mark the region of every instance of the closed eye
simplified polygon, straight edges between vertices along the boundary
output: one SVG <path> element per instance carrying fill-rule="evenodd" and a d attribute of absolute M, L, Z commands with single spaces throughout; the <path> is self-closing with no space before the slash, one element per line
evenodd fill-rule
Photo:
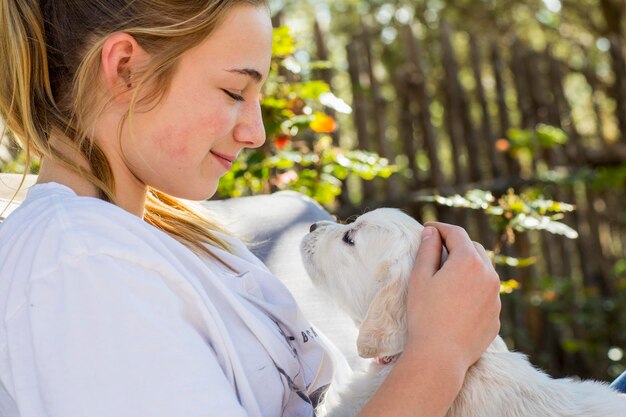
<path fill-rule="evenodd" d="M 343 235 L 343 239 L 342 237 L 343 242 L 351 246 L 354 246 L 354 241 L 350 235 L 350 232 L 348 231 Z"/>
<path fill-rule="evenodd" d="M 228 96 L 233 99 L 233 100 L 242 102 L 245 101 L 244 97 L 242 96 L 225 89 L 222 89 L 223 92 Z"/>

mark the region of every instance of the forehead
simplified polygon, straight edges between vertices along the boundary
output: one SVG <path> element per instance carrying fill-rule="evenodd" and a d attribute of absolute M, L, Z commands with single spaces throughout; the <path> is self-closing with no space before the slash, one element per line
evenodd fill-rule
<path fill-rule="evenodd" d="M 399 219 L 403 214 L 395 209 L 391 209 L 386 208 L 382 209 L 379 209 L 363 214 L 354 222 L 363 226 L 371 225 L 382 226 L 388 226 L 397 223 Z"/>
<path fill-rule="evenodd" d="M 196 47 L 189 51 L 189 59 L 208 69 L 227 70 L 234 68 L 256 68 L 265 78 L 270 66 L 272 42 L 272 27 L 269 12 L 266 7 L 241 4 L 233 7 L 226 14 L 223 20 L 211 34 L 201 43 Z"/>

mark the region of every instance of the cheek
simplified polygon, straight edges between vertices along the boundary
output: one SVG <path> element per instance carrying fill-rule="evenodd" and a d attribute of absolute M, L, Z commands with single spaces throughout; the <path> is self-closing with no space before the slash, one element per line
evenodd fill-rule
<path fill-rule="evenodd" d="M 157 152 L 169 158 L 177 159 L 186 157 L 189 153 L 189 142 L 180 139 L 184 138 L 188 132 L 185 131 L 188 129 L 182 129 L 176 126 L 167 126 L 162 129 L 153 135 L 152 140 L 156 148 Z"/>
<path fill-rule="evenodd" d="M 216 111 L 199 105 L 196 109 L 180 112 L 170 112 L 167 122 L 161 122 L 151 136 L 157 152 L 170 159 L 178 160 L 199 159 L 204 158 L 214 143 L 227 135 L 232 126 L 232 118 L 228 111 Z"/>

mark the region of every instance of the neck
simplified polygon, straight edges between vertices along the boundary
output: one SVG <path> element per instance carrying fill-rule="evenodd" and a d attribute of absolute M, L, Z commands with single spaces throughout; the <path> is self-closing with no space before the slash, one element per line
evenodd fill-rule
<path fill-rule="evenodd" d="M 55 182 L 67 186 L 80 196 L 100 198 L 100 191 L 90 181 L 56 161 L 50 158 L 43 158 L 41 164 L 38 176 L 37 183 Z M 122 181 L 116 176 L 115 180 L 116 198 L 118 206 L 142 219 L 145 207 L 147 187 L 142 184 L 138 184 L 132 187 L 124 186 L 128 181 Z M 85 171 L 90 171 L 89 164 L 80 153 L 59 140 L 50 140 L 53 147 L 73 161 L 77 162 Z"/>
<path fill-rule="evenodd" d="M 77 195 L 91 197 L 99 198 L 100 194 L 97 188 L 87 180 L 58 162 L 49 158 L 44 157 L 41 162 L 37 183 L 41 183 L 56 182 L 71 188 Z M 81 165 L 83 168 L 88 169 L 82 163 Z"/>

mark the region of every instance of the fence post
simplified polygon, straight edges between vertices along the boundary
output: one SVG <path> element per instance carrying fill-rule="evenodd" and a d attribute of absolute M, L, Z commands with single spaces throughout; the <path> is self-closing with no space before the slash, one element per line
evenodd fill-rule
<path fill-rule="evenodd" d="M 441 189 L 445 186 L 445 181 L 442 170 L 439 156 L 437 152 L 438 147 L 436 134 L 432 121 L 432 117 L 430 108 L 432 99 L 428 90 L 420 43 L 409 25 L 404 25 L 401 29 L 400 34 L 403 40 L 408 56 L 412 65 L 409 80 L 409 91 L 417 106 L 418 122 L 421 129 L 423 139 L 423 143 L 430 162 L 430 173 L 429 184 L 432 188 Z"/>
<path fill-rule="evenodd" d="M 502 158 L 496 150 L 494 133 L 483 83 L 483 81 L 480 49 L 475 36 L 471 33 L 470 40 L 471 63 L 476 84 L 476 92 L 478 100 L 482 113 L 482 141 L 487 147 L 486 157 L 482 160 L 491 167 L 490 173 L 493 179 L 498 178 L 503 174 L 504 170 Z"/>
<path fill-rule="evenodd" d="M 367 123 L 368 117 L 368 111 L 360 79 L 361 67 L 359 56 L 359 47 L 357 42 L 354 40 L 346 45 L 348 65 L 348 71 L 351 82 L 353 101 L 353 111 L 355 128 L 357 135 L 357 141 L 359 148 L 364 150 L 371 149 Z M 368 201 L 372 199 L 374 195 L 374 190 L 371 182 L 365 181 L 361 181 L 362 187 L 362 197 L 363 201 Z"/>
<path fill-rule="evenodd" d="M 504 82 L 504 65 L 500 54 L 499 47 L 496 43 L 493 43 L 491 49 L 491 63 L 495 81 L 497 108 L 498 106 L 499 128 L 500 128 L 499 135 L 500 138 L 506 138 L 509 129 L 511 125 L 510 120 L 508 107 L 506 103 L 506 88 Z M 504 154 L 505 165 L 509 176 L 514 177 L 519 176 L 520 172 L 520 167 L 518 162 L 506 151 Z"/>
<path fill-rule="evenodd" d="M 366 70 L 370 83 L 370 89 L 374 127 L 374 142 L 376 146 L 375 150 L 383 157 L 393 161 L 395 156 L 392 151 L 389 141 L 386 134 L 386 110 L 387 104 L 380 90 L 380 83 L 374 71 L 375 61 L 373 54 L 373 47 L 372 43 L 371 30 L 368 24 L 364 22 L 363 26 L 362 37 L 365 50 L 365 60 Z M 382 188 L 387 197 L 393 198 L 399 196 L 397 177 L 393 176 L 386 180 L 386 184 Z"/>

